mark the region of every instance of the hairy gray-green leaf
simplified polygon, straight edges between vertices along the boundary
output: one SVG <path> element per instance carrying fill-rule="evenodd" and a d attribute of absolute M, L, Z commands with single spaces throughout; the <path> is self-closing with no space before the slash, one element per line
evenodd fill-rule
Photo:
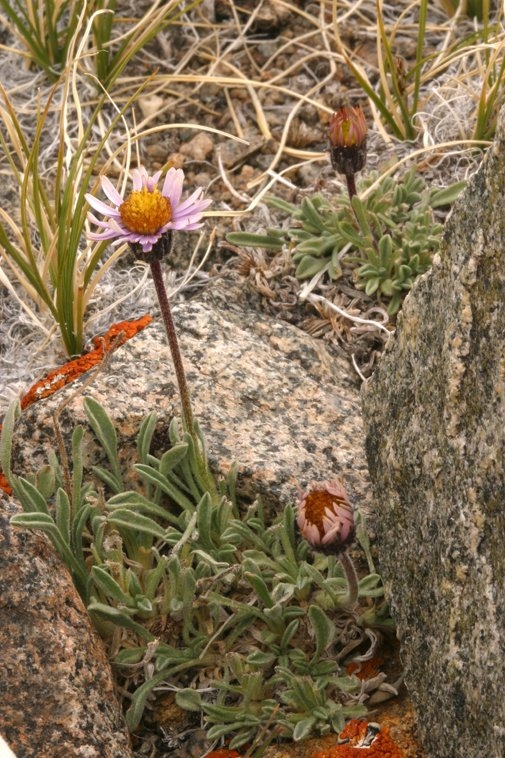
<path fill-rule="evenodd" d="M 101 444 L 108 458 L 115 479 L 121 483 L 122 479 L 121 470 L 119 463 L 117 445 L 117 435 L 113 424 L 106 411 L 100 403 L 91 397 L 86 397 L 84 401 L 84 409 L 90 425 Z"/>
<path fill-rule="evenodd" d="M 313 660 L 317 661 L 321 655 L 334 640 L 336 633 L 335 625 L 329 618 L 322 609 L 315 605 L 310 605 L 308 612 L 308 616 L 311 623 L 315 638 L 316 644 L 316 648 L 314 653 Z"/>
<path fill-rule="evenodd" d="M 146 416 L 142 421 L 137 437 L 137 450 L 141 462 L 147 464 L 153 437 L 155 431 L 157 419 L 157 415 L 155 411 L 153 411 Z"/>

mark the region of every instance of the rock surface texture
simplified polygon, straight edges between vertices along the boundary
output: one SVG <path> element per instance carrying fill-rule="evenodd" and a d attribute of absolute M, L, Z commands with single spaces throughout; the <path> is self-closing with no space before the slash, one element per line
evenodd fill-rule
<path fill-rule="evenodd" d="M 372 378 L 363 387 L 362 400 L 365 420 L 367 455 L 376 499 L 381 571 L 392 600 L 392 609 L 398 628 L 407 682 L 417 714 L 422 741 L 431 758 L 502 758 L 505 754 L 505 699 L 502 694 L 505 677 L 505 456 L 505 120 L 502 116 L 495 142 L 448 219 L 442 250 L 431 271 L 418 281 L 404 304 L 395 335 Z"/>
<path fill-rule="evenodd" d="M 291 325 L 261 316 L 237 285 L 221 282 L 214 285 L 200 299 L 177 304 L 173 309 L 195 413 L 205 435 L 212 467 L 225 473 L 235 460 L 239 468 L 239 490 L 244 500 L 260 495 L 273 508 L 297 498 L 297 484 L 303 487 L 311 481 L 342 476 L 354 505 L 366 509 L 371 497 L 364 448 L 358 385 L 351 379 L 347 360 L 331 358 L 324 345 Z M 72 398 L 61 414 L 62 435 L 68 440 L 75 425 L 86 421 L 82 410 L 83 396 L 91 395 L 106 408 L 116 424 L 118 446 L 127 470 L 136 462 L 135 440 L 142 418 L 153 409 L 160 415 L 154 444 L 166 450 L 167 428 L 173 416 L 181 414 L 172 361 L 160 317 L 111 356 L 108 365 L 82 393 Z M 54 447 L 53 412 L 85 382 L 85 376 L 44 401 L 39 402 L 24 411 L 17 429 L 13 468 L 17 472 L 37 469 L 47 463 L 47 447 Z M 88 461 L 97 462 L 92 436 L 87 435 L 86 454 Z"/>
<path fill-rule="evenodd" d="M 0 499 L 0 648 L 2 652 L 0 671 L 0 729 L 4 738 L 18 758 L 129 758 L 133 755 L 119 705 L 113 690 L 112 675 L 101 641 L 93 628 L 67 571 L 45 537 L 18 529 L 9 524 L 10 517 L 19 510 L 15 503 Z"/>

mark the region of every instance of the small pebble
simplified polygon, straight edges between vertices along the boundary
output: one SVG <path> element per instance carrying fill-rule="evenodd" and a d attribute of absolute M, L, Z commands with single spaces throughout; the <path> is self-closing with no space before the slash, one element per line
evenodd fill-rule
<path fill-rule="evenodd" d="M 214 149 L 214 143 L 210 136 L 207 133 L 203 132 L 198 134 L 180 147 L 180 152 L 187 157 L 197 161 L 203 161 L 208 158 Z"/>

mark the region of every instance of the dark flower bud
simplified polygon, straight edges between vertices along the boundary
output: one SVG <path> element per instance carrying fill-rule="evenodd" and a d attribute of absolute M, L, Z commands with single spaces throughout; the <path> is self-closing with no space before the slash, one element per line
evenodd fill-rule
<path fill-rule="evenodd" d="M 331 160 L 333 168 L 338 172 L 347 176 L 353 175 L 364 168 L 366 162 L 367 148 L 367 126 L 364 114 L 360 105 L 356 107 L 344 106 L 336 111 L 330 120 L 329 135 Z"/>

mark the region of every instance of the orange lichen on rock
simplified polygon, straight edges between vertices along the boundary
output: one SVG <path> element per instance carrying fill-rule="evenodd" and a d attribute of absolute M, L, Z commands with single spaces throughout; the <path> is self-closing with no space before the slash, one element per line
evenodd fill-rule
<path fill-rule="evenodd" d="M 115 349 L 134 336 L 140 331 L 149 325 L 152 320 L 152 316 L 147 314 L 138 319 L 131 321 L 127 321 L 119 322 L 111 326 L 105 335 L 92 338 L 95 349 L 103 352 L 104 350 Z"/>
<path fill-rule="evenodd" d="M 346 666 L 346 672 L 350 675 L 354 674 L 355 676 L 361 680 L 365 680 L 373 678 L 379 674 L 381 665 L 384 663 L 384 657 L 380 656 L 375 656 L 368 660 L 359 662 L 353 661 Z"/>
<path fill-rule="evenodd" d="M 119 322 L 111 326 L 105 335 L 93 338 L 94 349 L 89 352 L 70 361 L 60 368 L 48 373 L 44 379 L 35 383 L 21 399 L 20 404 L 23 410 L 36 401 L 47 397 L 76 379 L 100 363 L 103 358 L 105 352 L 109 352 L 114 350 L 147 326 L 152 320 L 152 316 L 147 314 L 135 320 Z M 7 494 L 12 494 L 12 489 L 4 475 L 0 470 L 0 489 Z"/>
<path fill-rule="evenodd" d="M 225 749 L 218 749 L 207 754 L 207 758 L 241 758 L 240 754 L 237 751 Z"/>
<path fill-rule="evenodd" d="M 60 368 L 48 373 L 44 379 L 34 384 L 21 400 L 21 408 L 24 409 L 36 401 L 51 395 L 100 363 L 105 352 L 115 349 L 146 327 L 152 320 L 151 315 L 146 315 L 136 320 L 120 322 L 111 326 L 105 335 L 93 338 L 94 349 L 89 352 L 70 361 Z"/>
<path fill-rule="evenodd" d="M 387 727 L 378 728 L 375 724 L 371 732 L 369 722 L 358 720 L 352 720 L 346 726 L 339 736 L 341 744 L 325 749 L 314 754 L 313 758 L 404 758 L 404 753 L 391 737 Z"/>
<path fill-rule="evenodd" d="M 12 489 L 7 479 L 4 474 L 0 471 L 0 489 L 8 495 L 12 494 Z"/>

